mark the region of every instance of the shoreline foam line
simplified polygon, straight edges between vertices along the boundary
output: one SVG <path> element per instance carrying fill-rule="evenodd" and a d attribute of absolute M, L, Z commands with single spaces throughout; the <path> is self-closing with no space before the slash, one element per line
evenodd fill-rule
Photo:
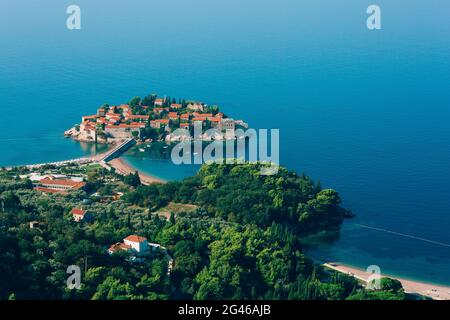
<path fill-rule="evenodd" d="M 370 226 L 362 224 L 355 223 L 353 224 L 364 228 L 365 228 L 388 233 L 413 239 L 422 241 L 442 246 L 449 247 L 450 247 L 450 244 L 445 243 L 437 241 L 419 237 L 412 235 L 405 234 L 385 229 Z"/>

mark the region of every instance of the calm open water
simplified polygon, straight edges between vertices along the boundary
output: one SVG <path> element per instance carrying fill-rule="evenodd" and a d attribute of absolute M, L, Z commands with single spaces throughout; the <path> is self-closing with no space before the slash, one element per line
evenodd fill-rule
<path fill-rule="evenodd" d="M 279 128 L 281 135 L 281 163 L 290 169 L 305 173 L 340 191 L 346 206 L 358 215 L 346 224 L 339 240 L 331 244 L 322 244 L 310 252 L 315 256 L 365 267 L 376 263 L 385 272 L 428 281 L 450 284 L 450 223 L 449 169 L 450 157 L 450 40 L 450 3 L 444 0 L 376 1 L 382 8 L 382 31 L 369 32 L 365 26 L 367 1 L 363 1 L 299 0 L 229 0 L 75 1 L 82 8 L 82 30 L 70 31 L 65 28 L 66 8 L 72 1 L 45 1 L 1 0 L 0 5 L 0 166 L 61 160 L 95 152 L 92 148 L 62 138 L 63 131 L 80 121 L 81 114 L 91 114 L 101 103 L 119 104 L 135 96 L 155 92 L 172 96 L 200 99 L 210 104 L 219 104 L 227 114 L 247 120 L 255 128 Z M 142 159 L 129 154 L 127 161 L 150 173 L 166 178 L 175 179 L 191 174 L 196 168 L 176 167 L 167 162 Z M 370 229 L 359 224 L 398 233 Z"/>

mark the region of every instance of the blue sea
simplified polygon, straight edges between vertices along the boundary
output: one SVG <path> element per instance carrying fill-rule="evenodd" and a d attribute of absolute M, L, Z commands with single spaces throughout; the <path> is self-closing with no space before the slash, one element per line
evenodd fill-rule
<path fill-rule="evenodd" d="M 103 103 L 118 104 L 149 93 L 201 100 L 209 104 L 218 104 L 229 115 L 246 120 L 254 128 L 281 129 L 280 164 L 300 173 L 305 172 L 326 187 L 332 187 L 340 192 L 344 205 L 358 216 L 345 223 L 339 238 L 308 249 L 313 256 L 327 260 L 338 261 L 364 268 L 375 263 L 383 272 L 410 278 L 450 285 L 450 199 L 448 186 L 450 179 L 450 40 L 450 2 L 442 0 L 376 1 L 381 8 L 382 30 L 370 31 L 366 28 L 366 9 L 372 2 L 357 0 L 338 1 L 326 0 L 201 0 L 53 1 L 1 0 L 0 5 L 0 166 L 62 160 L 97 152 L 96 148 L 64 139 L 62 133 Z M 167 179 L 180 179 L 195 172 L 195 167 L 175 166 L 165 160 L 144 158 L 130 153 L 125 157 L 128 162 L 145 171 Z M 81 30 L 68 30 L 66 8 L 75 2 L 81 9 Z"/>

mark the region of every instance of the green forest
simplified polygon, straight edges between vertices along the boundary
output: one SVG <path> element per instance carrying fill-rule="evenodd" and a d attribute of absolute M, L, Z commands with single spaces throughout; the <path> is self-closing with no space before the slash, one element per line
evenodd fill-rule
<path fill-rule="evenodd" d="M 204 164 L 196 175 L 179 182 L 170 182 L 163 184 L 141 185 L 137 174 L 123 177 L 102 168 L 60 168 L 57 172 L 82 171 L 86 174 L 86 188 L 66 194 L 43 194 L 34 190 L 30 180 L 18 178 L 26 169 L 0 170 L 0 299 L 91 299 L 95 300 L 164 299 L 315 299 L 329 300 L 406 299 L 403 289 L 396 280 L 382 278 L 382 289 L 375 291 L 367 291 L 352 277 L 325 269 L 306 257 L 302 248 L 301 238 L 327 230 L 338 230 L 344 219 L 353 216 L 351 212 L 341 207 L 341 198 L 335 190 L 325 189 L 305 175 L 298 175 L 281 167 L 277 175 L 265 176 L 260 174 L 261 164 Z M 131 234 L 136 234 L 167 248 L 167 254 L 157 252 L 143 261 L 132 261 L 127 251 L 110 254 L 106 251 L 110 245 L 119 241 Z M 77 289 L 68 289 L 66 267 L 76 264 L 82 270 L 81 287 Z M 69 212 L 73 207 L 81 207 L 94 213 L 94 220 L 89 222 L 75 222 Z M 105 201 L 105 197 L 119 191 L 123 194 L 122 198 Z M 168 254 L 173 260 L 173 268 L 168 272 Z M 29 221 L 39 221 L 39 227 L 30 228 Z"/>

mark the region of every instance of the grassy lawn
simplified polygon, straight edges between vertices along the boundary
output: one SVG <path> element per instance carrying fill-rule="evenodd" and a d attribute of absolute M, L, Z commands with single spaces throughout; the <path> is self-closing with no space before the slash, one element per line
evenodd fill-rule
<path fill-rule="evenodd" d="M 183 212 L 187 212 L 187 213 L 196 211 L 199 207 L 196 205 L 189 204 L 185 204 L 170 202 L 166 207 L 162 208 L 158 211 L 155 213 L 169 220 L 171 213 L 174 213 L 176 217 L 176 215 Z"/>
<path fill-rule="evenodd" d="M 85 168 L 87 174 L 92 173 L 90 172 L 94 172 L 102 168 L 102 166 L 96 163 L 92 163 L 94 164 L 89 164 L 84 167 L 84 170 Z"/>

